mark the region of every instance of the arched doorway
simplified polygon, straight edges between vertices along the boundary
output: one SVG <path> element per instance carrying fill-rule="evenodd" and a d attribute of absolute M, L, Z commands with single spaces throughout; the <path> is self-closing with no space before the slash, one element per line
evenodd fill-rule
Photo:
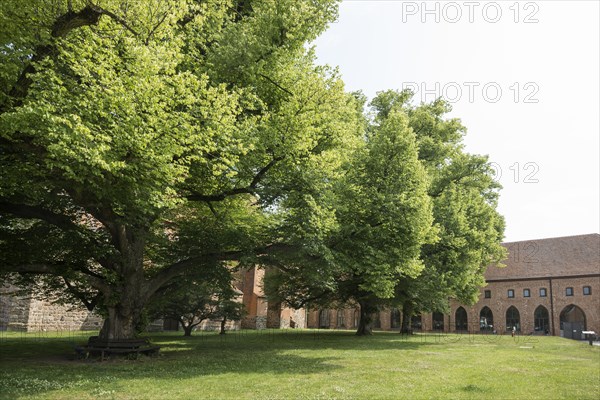
<path fill-rule="evenodd" d="M 493 330 L 493 314 L 490 308 L 486 306 L 481 309 L 479 319 L 480 327 L 480 331 L 484 332 L 488 332 Z"/>
<path fill-rule="evenodd" d="M 411 317 L 411 328 L 414 332 L 416 330 L 420 331 L 422 328 L 422 319 L 421 315 L 415 315 Z"/>
<path fill-rule="evenodd" d="M 434 312 L 432 315 L 432 329 L 435 330 L 443 331 L 444 329 L 444 316 L 442 313 L 438 312 Z"/>
<path fill-rule="evenodd" d="M 549 315 L 548 311 L 544 306 L 540 305 L 535 309 L 534 314 L 534 331 L 540 333 L 549 334 Z"/>
<path fill-rule="evenodd" d="M 337 315 L 336 328 L 339 329 L 345 329 L 345 323 L 344 314 L 344 310 L 340 309 L 337 310 Z"/>
<path fill-rule="evenodd" d="M 520 332 L 520 314 L 517 308 L 513 306 L 512 306 L 507 309 L 506 314 L 506 330 L 508 331 L 512 331 L 514 327 L 516 331 Z"/>
<path fill-rule="evenodd" d="M 391 312 L 391 328 L 399 328 L 401 323 L 401 317 L 400 312 L 398 309 L 394 308 Z"/>
<path fill-rule="evenodd" d="M 373 329 L 381 329 L 381 323 L 380 314 L 379 312 L 375 312 L 372 316 L 372 325 Z"/>
<path fill-rule="evenodd" d="M 320 310 L 319 315 L 319 328 L 324 328 L 326 329 L 330 327 L 329 322 L 329 310 Z"/>
<path fill-rule="evenodd" d="M 467 331 L 468 329 L 468 319 L 466 310 L 461 306 L 456 310 L 455 315 L 455 327 L 456 331 Z"/>
<path fill-rule="evenodd" d="M 568 305 L 560 312 L 560 322 L 561 336 L 578 340 L 582 340 L 582 331 L 586 330 L 586 319 L 585 314 L 582 309 L 575 305 Z"/>
<path fill-rule="evenodd" d="M 180 324 L 178 320 L 171 318 L 165 318 L 163 321 L 163 330 L 166 331 L 178 331 L 179 329 L 179 324 Z"/>

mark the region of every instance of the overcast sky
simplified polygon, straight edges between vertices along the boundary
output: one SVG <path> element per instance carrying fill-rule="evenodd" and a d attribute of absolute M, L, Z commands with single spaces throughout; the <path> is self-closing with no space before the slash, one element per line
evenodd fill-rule
<path fill-rule="evenodd" d="M 461 118 L 468 130 L 465 142 L 469 152 L 489 155 L 503 187 L 499 207 L 507 222 L 505 242 L 600 232 L 600 160 L 599 5 L 599 1 L 455 1 L 409 1 L 345 0 L 340 7 L 340 18 L 315 42 L 319 63 L 338 66 L 349 90 L 362 90 L 370 99 L 380 90 L 410 87 L 417 90 L 416 100 L 430 101 L 441 95 L 453 102 L 452 116 Z"/>

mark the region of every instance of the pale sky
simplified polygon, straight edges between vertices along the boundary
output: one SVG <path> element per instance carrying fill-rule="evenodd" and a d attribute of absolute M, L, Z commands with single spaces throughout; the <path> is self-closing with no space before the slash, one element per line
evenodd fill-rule
<path fill-rule="evenodd" d="M 338 66 L 349 91 L 361 90 L 371 99 L 378 90 L 409 88 L 418 89 L 416 100 L 430 101 L 441 95 L 454 102 L 451 116 L 461 118 L 468 130 L 465 141 L 468 152 L 488 155 L 499 173 L 499 180 L 503 186 L 499 207 L 507 222 L 505 241 L 528 240 L 600 232 L 600 128 L 599 1 L 455 1 L 409 1 L 345 0 L 340 7 L 340 18 L 315 43 L 319 63 Z"/>

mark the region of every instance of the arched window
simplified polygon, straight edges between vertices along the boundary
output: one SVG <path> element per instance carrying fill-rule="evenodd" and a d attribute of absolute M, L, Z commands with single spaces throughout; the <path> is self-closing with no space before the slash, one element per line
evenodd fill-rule
<path fill-rule="evenodd" d="M 380 329 L 381 327 L 380 313 L 379 312 L 375 312 L 372 316 L 372 327 L 375 329 Z"/>
<path fill-rule="evenodd" d="M 321 310 L 319 313 L 319 328 L 329 328 L 329 310 Z"/>
<path fill-rule="evenodd" d="M 481 309 L 480 314 L 479 322 L 480 324 L 480 331 L 492 331 L 493 329 L 493 314 L 490 308 L 486 306 Z"/>
<path fill-rule="evenodd" d="M 344 315 L 344 311 L 342 310 L 337 310 L 337 325 L 336 325 L 338 329 L 343 329 L 345 328 Z"/>
<path fill-rule="evenodd" d="M 534 314 L 534 331 L 538 332 L 542 332 L 548 335 L 549 331 L 549 315 L 548 311 L 544 306 L 540 305 L 535 309 Z"/>
<path fill-rule="evenodd" d="M 511 305 L 506 312 L 506 330 L 508 331 L 512 331 L 514 326 L 516 331 L 520 331 L 520 314 L 516 307 L 512 306 Z"/>
<path fill-rule="evenodd" d="M 353 319 L 353 327 L 356 328 L 358 327 L 360 320 L 360 314 L 359 310 L 355 310 L 354 312 Z"/>
<path fill-rule="evenodd" d="M 415 315 L 411 317 L 411 329 L 414 330 L 421 330 L 422 328 L 422 318 L 420 314 L 419 315 Z"/>
<path fill-rule="evenodd" d="M 401 323 L 401 317 L 400 312 L 399 310 L 394 308 L 391 312 L 391 328 L 399 328 Z"/>
<path fill-rule="evenodd" d="M 456 310 L 455 315 L 455 325 L 456 331 L 467 331 L 468 329 L 468 319 L 466 310 L 462 307 L 460 307 Z"/>
<path fill-rule="evenodd" d="M 432 326 L 433 330 L 438 330 L 443 331 L 444 329 L 444 316 L 442 313 L 438 312 L 434 312 L 432 315 Z"/>

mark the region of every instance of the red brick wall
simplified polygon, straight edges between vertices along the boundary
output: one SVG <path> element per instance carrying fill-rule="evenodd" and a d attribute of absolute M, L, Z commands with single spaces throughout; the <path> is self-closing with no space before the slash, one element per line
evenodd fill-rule
<path fill-rule="evenodd" d="M 494 329 L 499 333 L 506 333 L 506 312 L 512 305 L 519 311 L 521 335 L 534 332 L 534 312 L 539 305 L 544 306 L 549 312 L 549 334 L 560 336 L 560 314 L 568 305 L 577 305 L 586 316 L 586 329 L 600 333 L 600 234 L 585 235 L 507 243 L 503 245 L 509 250 L 505 268 L 489 267 L 486 273 L 487 287 L 481 288 L 479 301 L 473 307 L 451 302 L 451 313 L 444 316 L 444 332 L 455 332 L 455 320 L 456 310 L 462 306 L 467 312 L 469 332 L 480 332 L 480 312 L 486 305 L 492 311 Z M 391 330 L 391 310 L 380 312 L 381 329 Z M 423 314 L 422 319 L 422 331 L 432 331 L 432 314 Z M 308 327 L 314 328 L 318 327 L 319 310 L 314 310 L 309 313 Z M 339 328 L 336 323 L 336 310 L 330 310 L 329 328 Z M 344 309 L 345 321 L 352 321 L 354 309 Z M 583 295 L 583 286 L 591 286 L 591 295 Z M 573 287 L 573 296 L 566 296 L 566 287 Z M 487 299 L 483 296 L 485 290 L 491 291 L 491 298 Z M 546 297 L 540 297 L 540 288 L 546 288 Z M 508 298 L 508 289 L 514 290 L 514 298 Z M 531 297 L 524 297 L 524 289 L 529 289 Z M 352 324 L 345 323 L 345 329 L 352 328 Z"/>

